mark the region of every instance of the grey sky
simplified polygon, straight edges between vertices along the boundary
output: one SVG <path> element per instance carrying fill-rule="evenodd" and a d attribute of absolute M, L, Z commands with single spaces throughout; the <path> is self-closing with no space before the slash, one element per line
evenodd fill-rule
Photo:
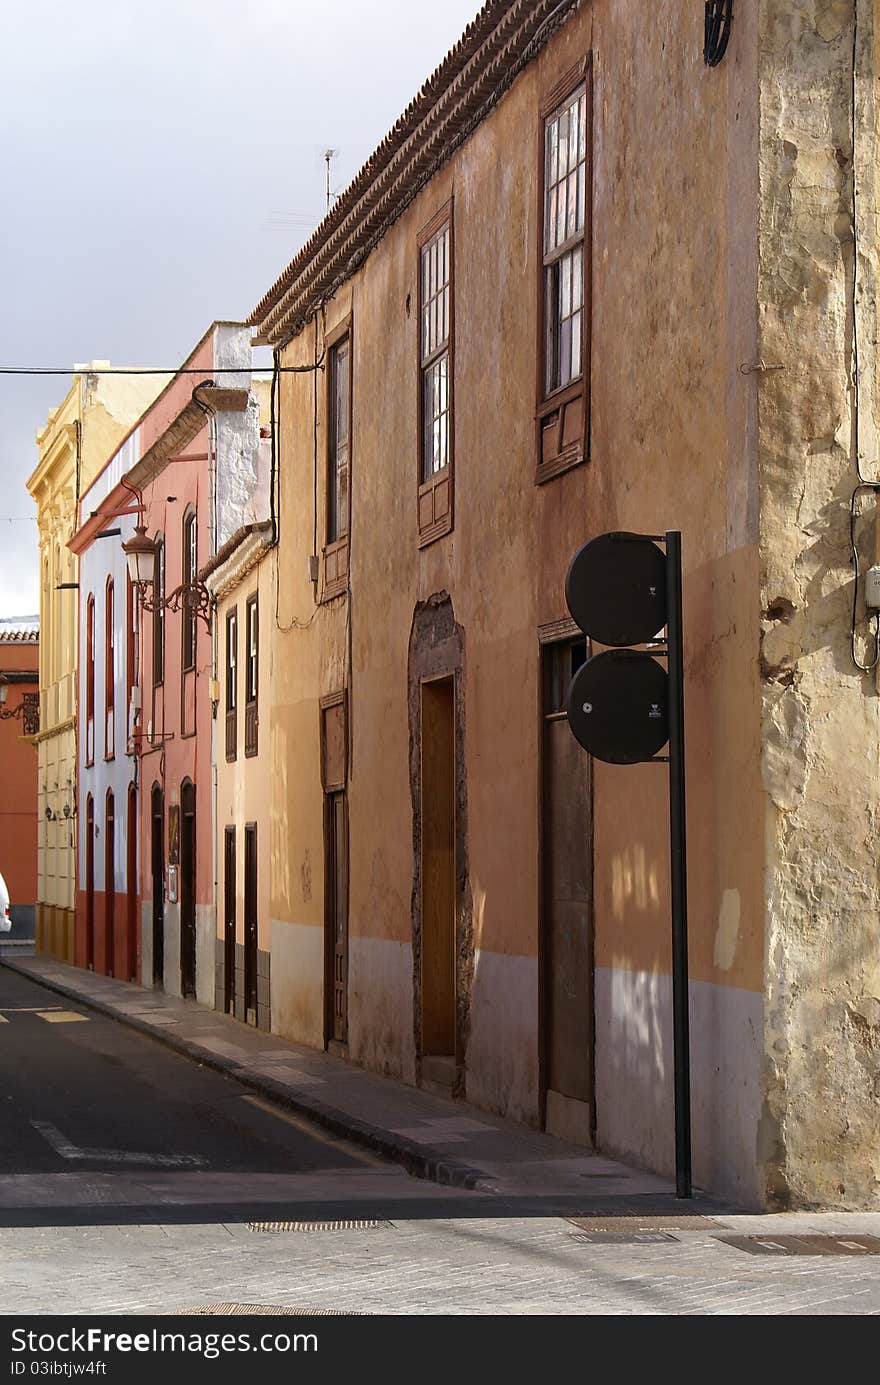
<path fill-rule="evenodd" d="M 0 365 L 65 365 L 101 357 L 124 365 L 178 363 L 213 319 L 245 317 L 302 243 L 325 210 L 323 148 L 338 148 L 333 185 L 340 192 L 477 12 L 481 0 L 371 0 L 327 0 L 309 5 L 302 0 L 126 0 L 29 0 L 4 7 L 0 67 L 0 262 L 3 266 Z M 34 434 L 69 388 L 69 379 L 0 378 L 0 616 L 37 610 L 36 524 L 24 482 L 36 462 Z"/>

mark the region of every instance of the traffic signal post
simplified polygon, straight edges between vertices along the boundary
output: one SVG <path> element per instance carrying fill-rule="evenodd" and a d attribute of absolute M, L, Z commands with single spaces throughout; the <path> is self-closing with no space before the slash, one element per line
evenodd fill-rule
<path fill-rule="evenodd" d="M 566 598 L 572 618 L 590 639 L 612 647 L 588 659 L 572 680 L 567 706 L 569 725 L 578 742 L 594 757 L 615 764 L 666 763 L 669 770 L 670 851 L 674 1100 L 676 1190 L 680 1199 L 692 1196 L 688 980 L 687 890 L 681 532 L 668 530 L 664 536 L 617 533 L 604 534 L 584 545 L 572 559 L 566 581 Z M 657 754 L 668 742 L 668 754 Z M 665 626 L 665 640 L 656 637 Z M 666 670 L 656 661 L 665 658 Z"/>

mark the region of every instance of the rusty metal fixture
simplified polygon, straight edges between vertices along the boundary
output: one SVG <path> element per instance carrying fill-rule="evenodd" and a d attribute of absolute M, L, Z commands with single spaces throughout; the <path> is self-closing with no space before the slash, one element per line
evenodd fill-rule
<path fill-rule="evenodd" d="M 722 61 L 729 43 L 733 10 L 733 0 L 705 0 L 704 62 L 707 66 L 714 67 Z"/>
<path fill-rule="evenodd" d="M 198 580 L 190 584 L 181 584 L 162 599 L 155 595 L 153 579 L 155 561 L 159 548 L 157 542 L 147 536 L 145 526 L 138 524 L 132 537 L 122 545 L 127 561 L 130 579 L 138 594 L 139 604 L 144 611 L 152 613 L 158 609 L 169 610 L 176 613 L 182 609 L 191 612 L 204 621 L 207 626 L 211 625 L 213 599 L 202 581 Z"/>
<path fill-rule="evenodd" d="M 0 719 L 16 719 L 21 718 L 23 722 L 23 734 L 28 735 L 36 735 L 39 731 L 39 693 L 23 693 L 21 702 L 12 707 L 6 707 L 9 683 L 5 675 L 0 674 Z"/>
<path fill-rule="evenodd" d="M 181 584 L 162 599 L 151 594 L 152 583 L 138 584 L 139 603 L 144 611 L 151 613 L 158 609 L 169 610 L 176 613 L 182 610 L 193 613 L 209 627 L 212 619 L 213 599 L 210 593 L 203 583 L 198 581 L 191 585 Z"/>

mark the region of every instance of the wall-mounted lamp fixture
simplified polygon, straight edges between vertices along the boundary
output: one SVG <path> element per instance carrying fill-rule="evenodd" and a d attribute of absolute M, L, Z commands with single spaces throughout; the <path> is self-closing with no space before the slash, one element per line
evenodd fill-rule
<path fill-rule="evenodd" d="M 733 8 L 733 0 L 705 0 L 704 63 L 711 67 L 717 66 L 723 58 L 728 46 L 731 28 Z"/>
<path fill-rule="evenodd" d="M 39 731 L 39 693 L 23 693 L 21 702 L 10 708 L 6 706 L 9 687 L 9 681 L 5 675 L 0 672 L 0 719 L 8 719 L 21 718 L 23 722 L 23 731 L 25 735 L 36 735 Z"/>
<path fill-rule="evenodd" d="M 191 584 L 182 584 L 163 598 L 158 597 L 154 590 L 155 565 L 159 547 L 156 541 L 149 538 L 143 525 L 135 526 L 133 537 L 121 545 L 127 559 L 129 577 L 132 583 L 136 587 L 141 608 L 149 613 L 162 608 L 176 612 L 182 608 L 192 612 L 210 626 L 211 620 L 212 598 L 204 584 L 197 581 Z"/>

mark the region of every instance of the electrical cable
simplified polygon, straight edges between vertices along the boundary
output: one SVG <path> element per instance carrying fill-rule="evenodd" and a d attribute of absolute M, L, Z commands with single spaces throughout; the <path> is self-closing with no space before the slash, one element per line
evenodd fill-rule
<path fill-rule="evenodd" d="M 110 376 L 140 376 L 161 375 L 178 376 L 196 374 L 203 375 L 203 368 L 180 367 L 156 368 L 115 368 L 111 367 L 92 369 L 81 367 L 0 367 L 0 376 L 58 376 L 81 375 Z M 238 374 L 257 375 L 261 373 L 260 368 L 248 367 L 222 367 L 222 373 L 226 375 Z M 280 373 L 309 373 L 315 368 L 312 364 L 300 366 L 279 366 Z"/>

